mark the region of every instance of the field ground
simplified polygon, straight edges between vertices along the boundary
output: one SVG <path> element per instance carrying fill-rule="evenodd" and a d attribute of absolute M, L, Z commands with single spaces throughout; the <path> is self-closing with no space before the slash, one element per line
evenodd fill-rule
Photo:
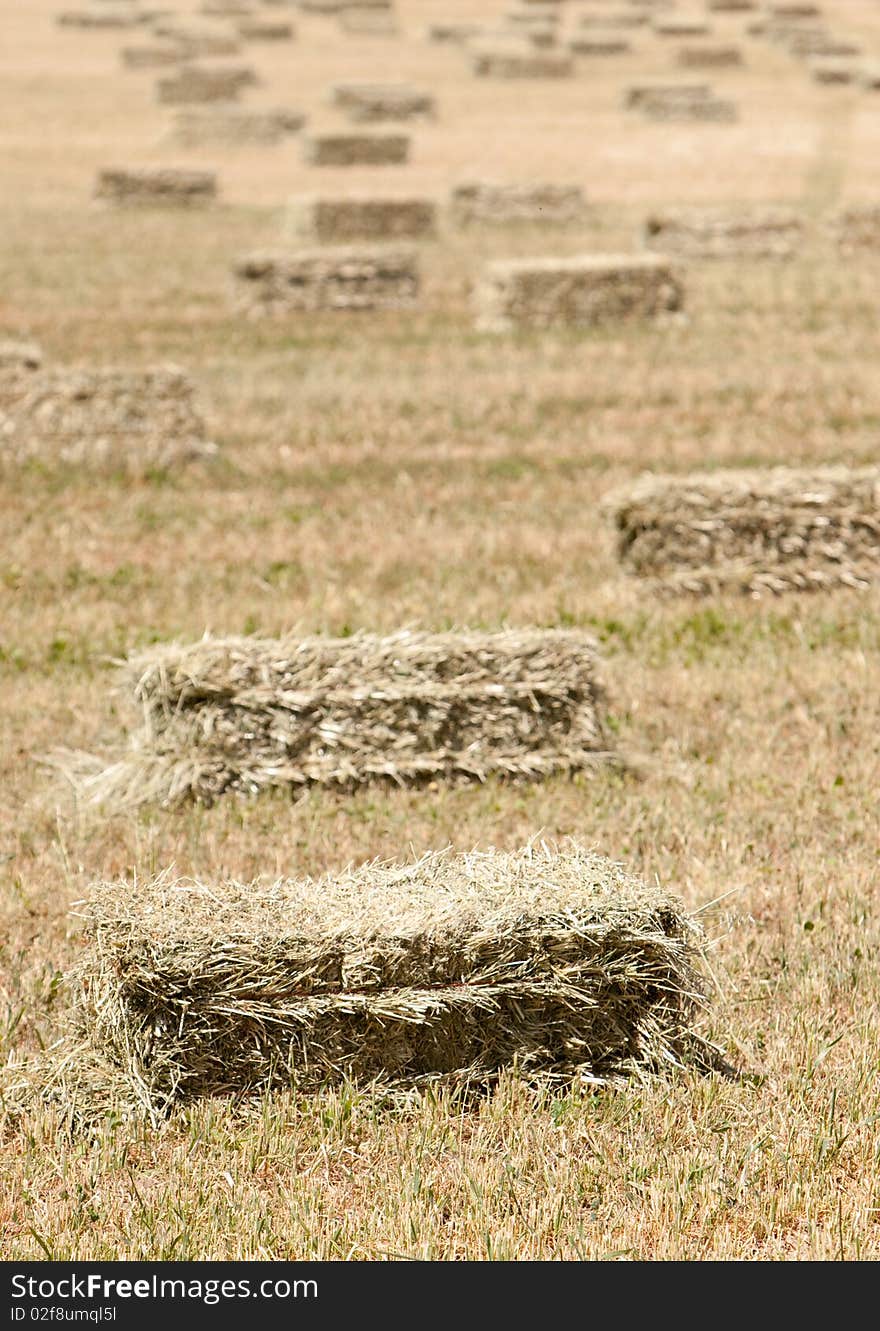
<path fill-rule="evenodd" d="M 632 123 L 618 107 L 625 83 L 671 71 L 669 47 L 641 38 L 635 55 L 555 84 L 476 81 L 462 53 L 423 42 L 424 23 L 490 9 L 460 0 L 398 0 L 407 35 L 396 42 L 341 37 L 332 21 L 303 17 L 295 49 L 252 48 L 266 82 L 254 101 L 295 104 L 328 125 L 327 84 L 364 75 L 430 82 L 441 106 L 437 123 L 419 129 L 409 168 L 355 173 L 357 187 L 445 194 L 458 179 L 543 177 L 583 183 L 594 208 L 580 235 L 446 233 L 423 249 L 424 299 L 412 313 L 242 323 L 229 304 L 229 264 L 240 252 L 277 241 L 289 193 L 350 186 L 352 175 L 302 166 L 297 145 L 218 157 L 170 150 L 149 73 L 123 72 L 116 54 L 127 35 L 65 32 L 51 22 L 60 0 L 0 0 L 0 154 L 0 335 L 34 337 L 54 362 L 144 364 L 170 358 L 194 373 L 220 454 L 212 465 L 134 480 L 38 466 L 0 477 L 0 1057 L 20 1059 L 51 1040 L 64 1003 L 60 977 L 80 948 L 72 905 L 96 878 L 165 868 L 212 877 L 293 874 L 447 845 L 515 848 L 532 835 L 573 836 L 674 888 L 692 909 L 723 898 L 706 916 L 716 988 L 705 1029 L 750 1076 L 739 1081 L 683 1075 L 591 1095 L 536 1094 L 510 1078 L 478 1109 L 443 1096 L 392 1109 L 356 1089 L 240 1107 L 209 1101 L 153 1130 L 111 1121 L 97 1137 L 70 1141 L 52 1114 L 6 1125 L 0 1165 L 0 1229 L 6 1258 L 395 1258 L 867 1259 L 880 1257 L 880 927 L 877 904 L 880 743 L 880 597 L 874 592 L 751 601 L 653 602 L 617 572 L 599 500 L 638 471 L 770 463 L 875 462 L 880 419 L 878 255 L 842 260 L 821 233 L 821 219 L 847 202 L 879 202 L 880 94 L 818 86 L 779 48 L 749 40 L 747 66 L 712 78 L 743 110 L 737 126 Z M 111 659 L 152 641 L 217 632 L 389 630 L 399 626 L 587 625 L 603 643 L 615 728 L 642 773 L 512 786 L 281 797 L 95 821 L 79 814 L 36 760 L 61 744 L 97 751 L 119 732 Z M 790 264 L 692 265 L 687 274 L 687 319 L 665 327 L 504 338 L 474 333 L 467 291 L 489 255 L 635 247 L 638 224 L 657 205 L 748 201 L 796 206 L 816 221 L 817 238 Z M 225 202 L 206 215 L 113 214 L 90 199 L 96 169 L 118 161 L 216 163 Z M 880 9 L 866 0 L 837 0 L 833 25 L 880 47 Z"/>

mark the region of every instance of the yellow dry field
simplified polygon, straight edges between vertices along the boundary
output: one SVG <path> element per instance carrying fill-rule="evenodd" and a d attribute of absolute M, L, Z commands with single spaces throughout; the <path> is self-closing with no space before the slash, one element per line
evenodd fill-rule
<path fill-rule="evenodd" d="M 244 101 L 302 109 L 314 129 L 342 127 L 326 97 L 334 81 L 403 79 L 436 92 L 437 121 L 415 127 L 408 167 L 335 170 L 306 166 L 296 136 L 276 148 L 183 152 L 167 143 L 170 110 L 155 101 L 155 72 L 123 70 L 118 50 L 143 36 L 56 27 L 63 0 L 0 0 L 0 336 L 35 338 L 53 364 L 182 364 L 195 377 L 219 454 L 215 462 L 132 480 L 43 463 L 0 476 L 0 1058 L 17 1062 L 50 1043 L 64 1015 L 63 973 L 81 951 L 74 904 L 96 878 L 164 869 L 205 877 L 295 874 L 445 846 L 516 848 L 533 834 L 577 838 L 676 890 L 691 909 L 724 898 L 707 916 L 715 986 L 705 1028 L 747 1075 L 738 1080 L 682 1074 L 596 1094 L 537 1093 L 506 1077 L 491 1100 L 466 1108 L 443 1096 L 389 1110 L 362 1088 L 244 1105 L 197 1103 L 156 1129 L 109 1120 L 97 1134 L 70 1137 L 54 1113 L 3 1118 L 0 1227 L 5 1258 L 863 1259 L 880 1257 L 878 778 L 880 602 L 875 592 L 772 599 L 656 602 L 619 574 L 599 504 L 607 490 L 646 469 L 876 461 L 880 420 L 880 255 L 839 258 L 824 224 L 844 204 L 879 202 L 880 92 L 817 84 L 781 46 L 742 35 L 754 15 L 716 17 L 715 35 L 742 44 L 745 66 L 698 76 L 740 106 L 737 124 L 650 124 L 620 109 L 627 83 L 677 76 L 674 41 L 635 31 L 631 56 L 579 61 L 574 78 L 552 82 L 475 79 L 463 49 L 426 42 L 426 23 L 500 16 L 506 0 L 400 0 L 398 39 L 343 35 L 334 19 L 296 14 L 297 42 L 246 46 L 263 82 Z M 214 808 L 85 818 L 37 760 L 59 746 L 99 751 L 118 737 L 125 712 L 113 692 L 112 659 L 153 642 L 217 633 L 389 631 L 400 626 L 587 626 L 602 643 L 617 739 L 641 773 L 570 780 L 220 801 Z M 584 232 L 452 231 L 422 245 L 423 297 L 412 311 L 244 322 L 231 305 L 230 265 L 241 252 L 279 242 L 289 194 L 353 189 L 446 197 L 454 182 L 477 178 L 579 182 L 592 205 Z M 640 222 L 658 205 L 744 203 L 793 206 L 811 220 L 811 241 L 793 262 L 690 264 L 685 320 L 667 325 L 501 337 L 474 332 L 468 289 L 488 257 L 637 248 Z M 109 164 L 215 166 L 223 201 L 203 212 L 115 211 L 92 201 L 95 172 Z M 880 7 L 868 0 L 826 0 L 829 25 L 880 58 Z"/>

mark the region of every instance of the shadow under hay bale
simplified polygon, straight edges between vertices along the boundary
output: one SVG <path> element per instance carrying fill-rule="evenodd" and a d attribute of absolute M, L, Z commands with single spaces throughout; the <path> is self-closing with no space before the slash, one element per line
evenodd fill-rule
<path fill-rule="evenodd" d="M 803 243 L 804 225 L 802 220 L 789 212 L 764 212 L 749 210 L 732 213 L 710 208 L 654 214 L 646 220 L 642 240 L 646 247 L 689 259 L 763 258 L 790 259 Z"/>
<path fill-rule="evenodd" d="M 685 298 L 680 272 L 663 255 L 631 254 L 590 254 L 567 257 L 507 260 L 490 263 L 473 294 L 477 328 L 490 332 L 506 332 L 518 329 L 545 329 L 557 326 L 591 327 L 624 320 L 654 318 L 681 310 Z"/>
<path fill-rule="evenodd" d="M 217 449 L 205 439 L 205 424 L 196 407 L 193 383 L 184 372 L 170 367 L 144 371 L 55 369 L 3 372 L 0 376 L 0 468 L 35 460 L 138 473 L 178 465 L 212 455 Z"/>
<path fill-rule="evenodd" d="M 605 506 L 616 532 L 618 555 L 627 571 L 652 580 L 652 588 L 673 594 L 706 594 L 729 591 L 754 594 L 868 586 L 880 576 L 880 468 L 833 467 L 808 470 L 784 468 L 703 473 L 681 476 L 646 476 L 632 486 L 608 496 Z"/>
<path fill-rule="evenodd" d="M 234 104 L 216 103 L 208 107 L 185 107 L 175 112 L 168 138 L 178 145 L 192 148 L 219 144 L 229 148 L 279 144 L 288 136 L 299 132 L 306 123 L 306 116 L 296 111 L 283 109 L 258 109 L 244 108 Z"/>
<path fill-rule="evenodd" d="M 454 186 L 450 198 L 450 218 L 456 226 L 525 224 L 530 225 L 574 226 L 585 224 L 587 215 L 586 199 L 580 186 L 541 183 L 523 184 L 500 184 L 489 182 L 472 182 Z"/>
<path fill-rule="evenodd" d="M 499 633 L 401 633 L 385 638 L 359 634 L 349 639 L 207 639 L 193 645 L 160 647 L 130 660 L 124 672 L 139 726 L 131 735 L 128 749 L 109 765 L 74 757 L 64 764 L 84 802 L 122 806 L 198 799 L 207 803 L 229 791 L 251 794 L 275 787 L 294 788 L 315 784 L 349 789 L 370 780 L 412 785 L 429 780 L 483 780 L 491 775 L 531 780 L 622 764 L 612 749 L 595 641 L 575 631 L 513 630 Z"/>
<path fill-rule="evenodd" d="M 108 168 L 100 170 L 95 191 L 96 198 L 121 206 L 172 207 L 200 207 L 215 202 L 217 197 L 217 177 L 213 171 L 178 168 Z"/>
<path fill-rule="evenodd" d="M 289 199 L 285 229 L 292 239 L 309 240 L 319 244 L 340 244 L 360 240 L 403 240 L 422 239 L 436 235 L 436 207 L 432 201 L 424 199 L 388 198 L 365 196 L 347 196 L 339 198 L 325 198 L 314 196 L 300 196 Z"/>
<path fill-rule="evenodd" d="M 233 271 L 238 284 L 237 298 L 241 308 L 250 315 L 283 315 L 296 311 L 398 309 L 414 304 L 419 294 L 419 273 L 417 256 L 412 249 L 383 246 L 368 248 L 345 247 L 296 251 L 265 251 L 250 255 L 239 261 Z"/>
<path fill-rule="evenodd" d="M 577 846 L 562 851 L 532 846 L 513 854 L 432 854 L 412 863 L 371 863 L 325 878 L 249 884 L 170 879 L 97 885 L 84 911 L 90 948 L 74 979 L 80 1013 L 95 1050 L 112 1062 L 156 1113 L 187 1097 L 256 1093 L 292 1083 L 305 1092 L 343 1081 L 404 1087 L 435 1082 L 491 1085 L 503 1069 L 514 1065 L 526 1077 L 602 1083 L 694 1064 L 705 1069 L 718 1063 L 718 1052 L 694 1030 L 706 997 L 700 962 L 701 932 L 675 897 L 626 873 L 622 867 Z"/>
<path fill-rule="evenodd" d="M 435 101 L 432 93 L 403 84 L 380 84 L 353 83 L 335 85 L 331 91 L 331 102 L 345 113 L 350 120 L 357 122 L 371 122 L 387 120 L 400 121 L 419 119 L 432 119 L 435 114 Z"/>
<path fill-rule="evenodd" d="M 326 133 L 312 136 L 303 140 L 303 157 L 308 164 L 316 166 L 391 165 L 403 165 L 409 160 L 410 148 L 410 136 L 401 134 L 361 133 Z"/>

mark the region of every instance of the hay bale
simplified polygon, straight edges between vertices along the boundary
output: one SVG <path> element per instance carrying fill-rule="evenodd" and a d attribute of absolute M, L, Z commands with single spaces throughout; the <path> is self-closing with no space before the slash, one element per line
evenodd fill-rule
<path fill-rule="evenodd" d="M 862 67 L 860 74 L 859 81 L 860 86 L 865 90 L 874 91 L 880 90 L 880 62 L 875 62 Z"/>
<path fill-rule="evenodd" d="M 675 897 L 578 845 L 561 849 L 534 845 L 513 853 L 430 854 L 414 862 L 374 862 L 321 878 L 251 883 L 156 879 L 97 884 L 83 911 L 89 948 L 72 979 L 78 1013 L 96 1051 L 113 1063 L 155 1114 L 193 1097 L 263 1092 L 293 1082 L 302 1093 L 342 1081 L 410 1087 L 437 1082 L 489 1088 L 502 1070 L 515 1064 L 522 1076 L 596 1085 L 692 1064 L 702 1069 L 717 1063 L 718 1053 L 694 1029 L 706 1001 L 701 962 L 702 932 Z"/>
<path fill-rule="evenodd" d="M 186 168 L 114 168 L 104 168 L 99 172 L 95 192 L 97 198 L 122 206 L 163 206 L 186 207 L 202 206 L 214 202 L 217 196 L 217 179 L 216 172 Z"/>
<path fill-rule="evenodd" d="M 593 29 L 598 27 L 608 29 L 624 29 L 647 26 L 650 17 L 647 12 L 634 8 L 629 9 L 611 10 L 603 9 L 596 13 L 588 12 L 578 16 L 577 25 L 579 29 Z"/>
<path fill-rule="evenodd" d="M 413 250 L 383 246 L 367 248 L 345 247 L 295 251 L 263 251 L 244 257 L 234 268 L 241 308 L 250 315 L 284 315 L 294 311 L 345 310 L 367 310 L 405 307 L 414 304 L 419 292 L 418 260 Z"/>
<path fill-rule="evenodd" d="M 81 29 L 118 29 L 133 28 L 145 21 L 141 15 L 124 9 L 115 11 L 87 10 L 63 11 L 56 16 L 57 26 Z"/>
<path fill-rule="evenodd" d="M 399 30 L 396 18 L 392 12 L 362 4 L 345 4 L 340 13 L 340 28 L 347 33 L 370 36 L 391 37 L 398 35 Z"/>
<path fill-rule="evenodd" d="M 209 17 L 221 17 L 225 18 L 249 16 L 255 13 L 254 5 L 248 0 L 205 0 L 200 7 L 201 13 Z"/>
<path fill-rule="evenodd" d="M 808 62 L 808 69 L 813 81 L 823 85 L 847 85 L 855 82 L 859 72 L 857 67 L 848 59 L 844 59 L 821 57 L 811 57 Z"/>
<path fill-rule="evenodd" d="M 465 45 L 480 34 L 481 30 L 480 25 L 471 23 L 434 23 L 427 28 L 427 40 L 433 43 L 456 45 Z"/>
<path fill-rule="evenodd" d="M 848 209 L 835 218 L 831 225 L 832 232 L 842 253 L 851 254 L 861 250 L 880 250 L 880 204 L 859 206 Z"/>
<path fill-rule="evenodd" d="M 653 318 L 681 309 L 684 295 L 681 277 L 665 257 L 657 255 L 621 254 L 585 254 L 576 256 L 496 261 L 488 265 L 473 295 L 478 329 L 501 333 L 523 328 L 543 329 L 558 326 L 591 327 L 624 320 Z"/>
<path fill-rule="evenodd" d="M 284 109 L 248 109 L 232 104 L 215 103 L 208 107 L 185 107 L 175 113 L 170 133 L 171 139 L 180 146 L 192 148 L 215 144 L 231 148 L 280 143 L 286 136 L 299 132 L 306 123 L 306 117 L 301 113 Z"/>
<path fill-rule="evenodd" d="M 658 591 L 674 593 L 706 594 L 721 590 L 757 594 L 866 586 L 877 581 L 880 570 L 880 468 L 829 467 L 812 470 L 783 468 L 697 473 L 686 476 L 648 476 L 609 497 L 605 504 L 616 533 L 618 555 L 628 572 L 653 579 Z"/>
<path fill-rule="evenodd" d="M 411 139 L 409 135 L 399 134 L 360 133 L 326 133 L 315 135 L 303 140 L 303 155 L 306 162 L 314 166 L 389 165 L 405 164 L 409 159 Z"/>
<path fill-rule="evenodd" d="M 560 15 L 556 12 L 549 12 L 545 13 L 524 8 L 516 8 L 506 12 L 504 16 L 504 22 L 515 28 L 523 27 L 528 28 L 537 27 L 541 29 L 547 26 L 558 26 Z"/>
<path fill-rule="evenodd" d="M 567 41 L 566 46 L 571 53 L 577 56 L 611 56 L 629 53 L 633 49 L 629 37 L 618 35 L 612 32 L 604 33 L 598 29 L 594 29 L 587 32 L 574 36 Z"/>
<path fill-rule="evenodd" d="M 235 35 L 209 28 L 183 24 L 176 21 L 163 21 L 155 25 L 153 31 L 155 36 L 163 41 L 172 42 L 178 49 L 184 59 L 189 60 L 205 57 L 235 55 L 241 52 L 241 42 Z"/>
<path fill-rule="evenodd" d="M 143 371 L 54 369 L 48 370 L 11 370 L 0 373 L 0 465 L 18 465 L 36 459 L 103 469 L 137 472 L 177 465 L 215 453 L 214 445 L 206 443 L 204 422 L 196 407 L 194 388 L 189 376 L 172 366 Z"/>
<path fill-rule="evenodd" d="M 501 184 L 490 182 L 470 182 L 455 186 L 450 197 L 450 216 L 456 226 L 529 224 L 534 225 L 573 226 L 583 225 L 586 219 L 586 201 L 581 187 L 540 182 L 531 184 Z"/>
<path fill-rule="evenodd" d="M 738 117 L 736 106 L 730 101 L 717 98 L 709 87 L 701 85 L 638 85 L 627 90 L 624 96 L 624 108 L 635 110 L 648 119 L 665 122 L 694 122 L 727 123 L 736 121 Z"/>
<path fill-rule="evenodd" d="M 0 339 L 0 371 L 17 370 L 35 370 L 41 368 L 43 361 L 43 354 L 41 348 L 34 343 L 22 341 L 17 339 Z"/>
<path fill-rule="evenodd" d="M 142 69 L 168 66 L 180 63 L 184 58 L 184 54 L 177 45 L 170 43 L 156 43 L 123 48 L 120 53 L 121 62 L 125 67 L 133 69 Z"/>
<path fill-rule="evenodd" d="M 403 84 L 383 84 L 348 83 L 333 85 L 330 96 L 331 102 L 346 114 L 350 120 L 357 122 L 371 122 L 387 120 L 400 121 L 416 119 L 432 119 L 435 113 L 435 99 L 431 93 Z"/>
<path fill-rule="evenodd" d="M 193 65 L 182 68 L 178 74 L 158 81 L 157 88 L 158 101 L 165 104 L 175 104 L 236 101 L 243 88 L 257 83 L 255 72 L 248 67 L 235 66 L 223 67 L 212 67 Z"/>
<path fill-rule="evenodd" d="M 474 51 L 472 67 L 474 74 L 479 77 L 542 79 L 571 77 L 574 72 L 574 61 L 570 53 L 520 50 L 501 48 Z"/>
<path fill-rule="evenodd" d="M 706 9 L 711 13 L 742 13 L 754 11 L 758 6 L 758 0 L 706 0 Z"/>
<path fill-rule="evenodd" d="M 465 632 L 438 634 L 403 632 L 384 638 L 362 634 L 346 639 L 206 639 L 193 645 L 156 648 L 129 661 L 125 672 L 137 724 L 127 748 L 108 764 L 96 759 L 71 773 L 85 802 L 122 807 L 147 803 L 171 804 L 193 799 L 209 803 L 229 791 L 252 795 L 269 788 L 300 788 L 311 784 L 347 789 L 372 780 L 405 785 L 433 781 L 483 780 L 491 776 L 531 780 L 592 769 L 614 762 L 594 640 L 581 632 L 514 630 L 495 633 Z"/>
<path fill-rule="evenodd" d="M 806 0 L 780 0 L 776 3 L 769 3 L 765 6 L 768 17 L 771 22 L 796 22 L 806 19 L 817 18 L 821 16 L 821 7 Z"/>
<path fill-rule="evenodd" d="M 740 210 L 733 213 L 716 209 L 674 211 L 651 215 L 644 225 L 643 240 L 646 247 L 692 259 L 768 258 L 789 259 L 802 244 L 804 229 L 802 220 L 790 212 L 765 212 L 754 210 Z"/>
<path fill-rule="evenodd" d="M 679 49 L 676 55 L 676 60 L 679 65 L 686 68 L 720 68 L 741 66 L 744 62 L 741 50 L 737 45 L 708 45 L 686 46 Z"/>
<path fill-rule="evenodd" d="M 428 199 L 363 196 L 332 197 L 298 196 L 289 201 L 287 215 L 287 230 L 292 237 L 311 240 L 319 244 L 344 244 L 355 239 L 396 240 L 419 239 L 432 236 L 436 233 L 436 206 Z"/>
<path fill-rule="evenodd" d="M 659 37 L 680 38 L 700 37 L 709 35 L 711 31 L 711 26 L 702 16 L 696 15 L 662 15 L 654 18 L 652 24 L 653 33 Z"/>
<path fill-rule="evenodd" d="M 259 19 L 248 19 L 237 24 L 237 32 L 240 38 L 247 41 L 289 41 L 296 38 L 296 30 L 294 25 L 288 22 Z"/>

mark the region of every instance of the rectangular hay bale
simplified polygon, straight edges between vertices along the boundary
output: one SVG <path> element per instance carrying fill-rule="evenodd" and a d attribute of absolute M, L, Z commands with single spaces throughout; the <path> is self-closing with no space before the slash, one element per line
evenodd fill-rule
<path fill-rule="evenodd" d="M 175 113 L 169 137 L 182 147 L 197 147 L 215 144 L 231 148 L 278 144 L 289 135 L 299 132 L 307 122 L 303 113 L 284 109 L 251 109 L 232 104 L 219 103 L 206 107 L 198 106 L 182 108 Z"/>
<path fill-rule="evenodd" d="M 244 88 L 257 83 L 256 74 L 248 67 L 220 67 L 188 66 L 181 69 L 179 73 L 159 80 L 157 86 L 157 95 L 160 103 L 169 104 L 236 101 Z"/>
<path fill-rule="evenodd" d="M 79 1020 L 95 1048 L 131 1080 L 149 1111 L 162 1113 L 176 1101 L 205 1096 L 258 1093 L 292 1084 L 305 1093 L 343 1080 L 406 1088 L 437 1082 L 487 1088 L 512 1064 L 526 1077 L 599 1084 L 688 1065 L 711 1066 L 717 1053 L 695 1030 L 705 1000 L 701 929 L 673 895 L 574 843 L 561 848 L 532 845 L 514 853 L 434 853 L 412 862 L 372 863 L 319 878 L 255 883 L 178 881 L 165 874 L 148 882 L 96 884 L 84 911 L 89 948 L 72 979 Z"/>
<path fill-rule="evenodd" d="M 303 153 L 305 161 L 313 166 L 400 165 L 408 163 L 410 151 L 410 136 L 401 134 L 359 133 L 324 133 L 313 135 L 303 141 Z"/>
<path fill-rule="evenodd" d="M 803 242 L 804 226 L 802 219 L 789 212 L 764 212 L 755 210 L 725 211 L 714 209 L 697 209 L 653 214 L 646 220 L 643 236 L 645 247 L 691 259 L 768 258 L 783 259 L 791 258 Z"/>
<path fill-rule="evenodd" d="M 162 206 L 185 207 L 204 206 L 217 200 L 217 177 L 213 171 L 184 168 L 115 168 L 103 168 L 99 173 L 95 191 L 95 197 L 122 206 Z"/>
<path fill-rule="evenodd" d="M 435 100 L 433 94 L 405 84 L 383 84 L 348 83 L 335 85 L 331 91 L 331 101 L 354 122 L 370 122 L 387 120 L 400 121 L 416 119 L 432 119 L 435 113 Z"/>
<path fill-rule="evenodd" d="M 334 198 L 299 196 L 289 200 L 287 214 L 287 231 L 293 237 L 312 240 L 321 244 L 340 244 L 361 239 L 392 240 L 419 239 L 435 235 L 436 230 L 436 206 L 431 200 L 406 198 L 380 198 L 369 196 L 349 196 Z"/>
<path fill-rule="evenodd" d="M 586 201 L 581 186 L 535 182 L 527 184 L 484 182 L 463 183 L 453 188 L 450 198 L 450 213 L 453 223 L 458 226 L 519 224 L 569 226 L 583 225 L 586 219 Z"/>
<path fill-rule="evenodd" d="M 500 48 L 496 50 L 474 51 L 472 67 L 474 74 L 481 77 L 536 79 L 563 78 L 572 77 L 575 67 L 574 60 L 570 53 L 547 51 L 524 51 Z"/>

